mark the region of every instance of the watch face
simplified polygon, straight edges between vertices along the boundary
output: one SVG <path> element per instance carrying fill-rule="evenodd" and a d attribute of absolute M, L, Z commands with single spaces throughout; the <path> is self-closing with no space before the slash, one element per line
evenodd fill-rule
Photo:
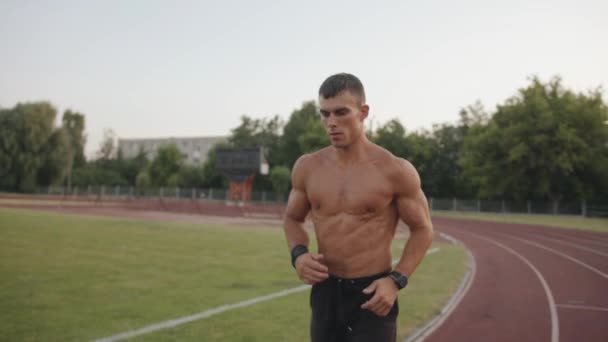
<path fill-rule="evenodd" d="M 399 273 L 397 272 L 392 272 L 390 275 L 391 277 L 395 282 L 399 288 L 400 289 L 404 288 L 407 284 L 407 278 Z"/>
<path fill-rule="evenodd" d="M 405 286 L 405 279 L 401 276 L 399 277 L 398 278 L 398 282 L 401 287 Z"/>

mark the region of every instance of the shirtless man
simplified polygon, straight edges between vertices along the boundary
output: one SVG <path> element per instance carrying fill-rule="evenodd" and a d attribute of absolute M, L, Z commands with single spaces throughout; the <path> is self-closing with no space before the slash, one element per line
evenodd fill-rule
<path fill-rule="evenodd" d="M 284 226 L 287 242 L 297 274 L 303 282 L 313 285 L 310 301 L 312 310 L 311 327 L 311 341 L 316 342 L 353 341 L 396 341 L 396 319 L 399 311 L 397 302 L 398 292 L 407 285 L 407 281 L 422 260 L 432 241 L 433 231 L 426 198 L 422 190 L 419 175 L 411 164 L 369 141 L 364 132 L 364 123 L 369 111 L 363 87 L 358 78 L 349 74 L 336 74 L 324 81 L 319 90 L 319 98 L 321 118 L 331 141 L 331 146 L 299 158 L 292 171 L 292 188 L 286 210 Z M 399 262 L 392 271 L 391 264 L 391 244 L 399 218 L 407 224 L 411 233 Z M 303 225 L 309 212 L 314 225 L 318 247 L 318 255 L 308 251 L 309 237 Z"/>

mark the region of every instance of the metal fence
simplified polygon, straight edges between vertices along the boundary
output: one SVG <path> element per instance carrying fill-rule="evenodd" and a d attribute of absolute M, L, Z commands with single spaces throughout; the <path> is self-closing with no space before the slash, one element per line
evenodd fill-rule
<path fill-rule="evenodd" d="M 142 188 L 138 188 L 130 186 L 93 186 L 79 187 L 75 186 L 71 188 L 54 186 L 50 187 L 37 189 L 36 194 L 44 195 L 59 196 L 65 199 L 83 200 L 101 200 L 101 201 L 154 198 L 169 199 L 213 200 L 224 201 L 228 201 L 228 189 L 183 188 L 179 187 Z M 262 203 L 285 203 L 287 199 L 286 194 L 279 194 L 269 191 L 252 191 L 251 202 Z"/>
<path fill-rule="evenodd" d="M 587 217 L 608 217 L 608 203 L 581 201 L 549 201 L 529 200 L 525 201 L 497 200 L 428 198 L 431 211 L 438 210 L 448 211 L 502 213 L 566 215 L 577 215 Z M 211 189 L 168 187 L 142 189 L 128 186 L 96 186 L 78 187 L 69 188 L 63 187 L 52 187 L 37 189 L 38 194 L 61 196 L 66 199 L 110 200 L 148 198 L 228 201 L 228 191 L 224 189 Z M 280 194 L 270 191 L 253 191 L 250 202 L 260 203 L 286 204 L 287 194 Z"/>
<path fill-rule="evenodd" d="M 580 201 L 543 201 L 533 200 L 521 201 L 499 200 L 484 200 L 452 199 L 443 199 L 429 198 L 429 206 L 431 211 L 436 210 L 450 211 L 471 212 L 534 214 L 567 215 L 576 215 L 588 217 L 608 217 L 608 203 L 590 202 L 584 200 Z"/>

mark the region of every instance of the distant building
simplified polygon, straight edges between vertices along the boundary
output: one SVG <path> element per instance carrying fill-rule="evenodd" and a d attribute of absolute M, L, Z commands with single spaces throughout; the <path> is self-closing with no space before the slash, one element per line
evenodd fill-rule
<path fill-rule="evenodd" d="M 154 138 L 118 139 L 118 148 L 122 153 L 125 158 L 134 158 L 140 151 L 144 151 L 149 159 L 153 159 L 156 155 L 158 148 L 165 145 L 174 144 L 182 154 L 186 164 L 194 165 L 203 164 L 206 160 L 208 152 L 212 149 L 214 145 L 220 142 L 226 142 L 229 137 L 185 137 L 181 138 L 172 137 L 168 138 Z"/>

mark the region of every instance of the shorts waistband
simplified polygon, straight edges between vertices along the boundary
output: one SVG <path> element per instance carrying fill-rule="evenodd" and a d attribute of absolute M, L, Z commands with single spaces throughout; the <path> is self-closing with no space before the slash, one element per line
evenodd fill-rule
<path fill-rule="evenodd" d="M 345 282 L 353 284 L 362 283 L 369 283 L 374 281 L 375 280 L 388 276 L 390 273 L 390 271 L 387 271 L 369 276 L 364 277 L 352 278 L 347 278 L 337 277 L 333 275 L 329 274 L 329 280 L 331 280 L 339 282 Z"/>

